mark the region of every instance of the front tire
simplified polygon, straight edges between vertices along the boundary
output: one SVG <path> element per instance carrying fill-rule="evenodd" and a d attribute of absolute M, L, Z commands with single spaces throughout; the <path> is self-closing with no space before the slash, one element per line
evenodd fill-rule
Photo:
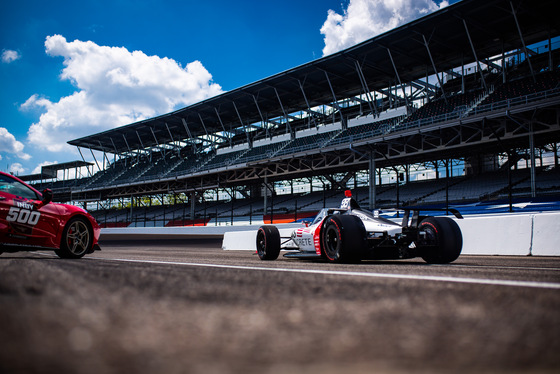
<path fill-rule="evenodd" d="M 419 231 L 425 232 L 425 237 L 418 240 L 418 246 L 421 256 L 427 263 L 434 264 L 444 264 L 452 262 L 458 258 L 461 252 L 463 243 L 461 231 L 457 223 L 452 219 L 445 217 L 428 217 L 421 221 L 419 227 Z"/>
<path fill-rule="evenodd" d="M 321 253 L 329 262 L 342 263 L 352 263 L 359 262 L 362 258 L 366 248 L 366 231 L 362 221 L 358 217 L 351 215 L 334 215 L 326 218 L 320 237 Z"/>
<path fill-rule="evenodd" d="M 74 217 L 67 223 L 63 230 L 60 248 L 55 249 L 55 253 L 61 258 L 72 259 L 77 259 L 82 257 L 91 249 L 93 242 L 93 230 L 85 219 L 80 217 Z"/>
<path fill-rule="evenodd" d="M 280 235 L 278 230 L 276 226 L 268 225 L 260 227 L 257 233 L 256 242 L 257 253 L 260 259 L 264 261 L 272 261 L 277 259 L 279 255 L 281 246 L 280 239 Z"/>

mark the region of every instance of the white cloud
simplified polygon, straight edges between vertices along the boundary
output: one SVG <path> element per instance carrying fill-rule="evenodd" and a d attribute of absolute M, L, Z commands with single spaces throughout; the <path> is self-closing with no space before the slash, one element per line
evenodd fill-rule
<path fill-rule="evenodd" d="M 16 140 L 15 136 L 9 132 L 6 128 L 0 126 L 0 150 L 3 152 L 14 154 L 18 157 L 24 160 L 27 160 L 31 158 L 31 156 L 23 152 L 24 144 Z"/>
<path fill-rule="evenodd" d="M 23 167 L 21 163 L 14 163 L 9 166 L 9 172 L 15 175 L 19 175 L 24 173 L 26 169 Z"/>
<path fill-rule="evenodd" d="M 37 107 L 44 111 L 38 122 L 33 124 L 28 131 L 28 142 L 42 149 L 57 152 L 67 148 L 66 142 L 70 140 L 172 111 L 222 93 L 221 87 L 212 81 L 212 76 L 199 61 L 192 62 L 183 67 L 173 59 L 148 56 L 139 50 L 131 52 L 122 47 L 114 47 L 100 46 L 91 41 L 84 42 L 77 40 L 69 43 L 62 35 L 54 35 L 46 38 L 45 45 L 47 55 L 64 57 L 61 79 L 70 81 L 78 90 L 71 95 L 61 98 L 57 103 L 33 94 L 20 108 L 24 109 Z"/>
<path fill-rule="evenodd" d="M 331 54 L 356 44 L 411 21 L 448 5 L 448 1 L 444 1 L 439 4 L 431 0 L 350 0 L 347 10 L 341 15 L 330 9 L 327 18 L 320 31 L 324 36 L 325 46 L 323 50 L 323 56 Z"/>
<path fill-rule="evenodd" d="M 19 59 L 21 56 L 19 53 L 19 52 L 12 50 L 3 50 L 2 52 L 1 59 L 3 63 L 10 63 Z"/>

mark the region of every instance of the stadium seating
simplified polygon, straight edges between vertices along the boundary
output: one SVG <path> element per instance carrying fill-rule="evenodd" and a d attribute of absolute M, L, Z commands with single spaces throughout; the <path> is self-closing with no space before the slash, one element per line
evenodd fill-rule
<path fill-rule="evenodd" d="M 536 75 L 534 79 L 530 76 L 515 80 L 513 80 L 501 85 L 490 95 L 481 104 L 480 106 L 507 101 L 514 101 L 519 98 L 558 88 L 560 84 L 560 74 L 557 72 L 546 72 Z"/>
<path fill-rule="evenodd" d="M 540 93 L 556 89 L 560 92 L 558 72 L 544 72 L 536 75 L 535 80 L 531 75 L 499 85 L 491 92 L 484 92 L 479 88 L 481 84 L 477 79 L 478 75 L 474 74 L 469 77 L 473 85 L 464 93 L 451 93 L 445 97 L 441 96 L 424 105 L 405 118 L 401 116 L 385 120 L 376 120 L 373 115 L 368 123 L 342 129 L 312 134 L 307 133 L 289 140 L 273 141 L 265 145 L 241 148 L 237 150 L 217 154 L 213 152 L 205 153 L 182 152 L 181 157 L 171 150 L 164 155 L 156 152 L 151 157 L 145 156 L 123 158 L 114 163 L 110 167 L 83 181 L 74 184 L 83 188 L 92 188 L 101 187 L 111 184 L 117 185 L 140 181 L 156 180 L 191 173 L 223 168 L 278 156 L 282 156 L 330 146 L 345 144 L 408 128 L 427 125 L 485 111 L 490 111 L 499 106 L 515 104 L 514 99 L 519 98 L 526 100 L 529 95 L 536 95 L 536 99 Z M 344 108 L 344 112 L 353 115 L 361 113 L 363 107 L 357 105 Z M 301 119 L 301 124 L 293 123 L 294 126 L 305 126 L 305 119 Z M 499 81 L 499 77 L 495 77 L 495 82 Z M 451 91 L 453 86 L 446 87 Z M 254 139 L 258 141 L 259 135 Z M 263 130 L 260 137 L 264 136 Z"/>
<path fill-rule="evenodd" d="M 242 198 L 226 201 L 200 201 L 195 204 L 195 220 L 192 220 L 190 202 L 173 205 L 164 205 L 91 211 L 103 227 L 121 227 L 125 226 L 158 227 L 174 225 L 212 225 L 238 223 L 262 222 L 264 215 L 282 217 L 307 217 L 314 214 L 324 207 L 337 207 L 340 203 L 343 192 L 337 188 L 321 191 L 281 195 L 268 198 L 268 208 L 265 213 L 262 198 Z M 490 172 L 468 177 L 463 176 L 453 177 L 448 180 L 444 178 L 409 182 L 398 186 L 398 206 L 432 205 L 445 203 L 446 197 L 452 204 L 471 203 L 507 198 L 508 188 L 508 178 L 506 170 Z M 557 195 L 560 191 L 560 167 L 545 167 L 538 170 L 537 177 L 539 184 L 539 195 Z M 397 206 L 397 187 L 395 183 L 376 186 L 376 208 L 392 208 Z M 528 169 L 512 170 L 511 176 L 513 196 L 526 196 L 530 188 L 530 177 Z M 353 189 L 353 197 L 364 207 L 369 207 L 369 193 L 367 185 Z"/>

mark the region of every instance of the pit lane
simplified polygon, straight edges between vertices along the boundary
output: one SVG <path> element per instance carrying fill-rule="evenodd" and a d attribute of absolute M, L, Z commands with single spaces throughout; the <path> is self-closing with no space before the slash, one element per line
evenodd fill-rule
<path fill-rule="evenodd" d="M 420 260 L 370 262 L 348 265 L 280 258 L 273 262 L 262 262 L 249 251 L 222 251 L 217 240 L 104 242 L 102 250 L 79 260 L 60 260 L 51 252 L 5 253 L 0 256 L 0 342 L 0 372 L 75 372 L 200 373 L 369 372 L 556 372 L 560 367 L 557 353 L 560 346 L 560 257 L 463 256 L 450 265 L 427 265 Z"/>

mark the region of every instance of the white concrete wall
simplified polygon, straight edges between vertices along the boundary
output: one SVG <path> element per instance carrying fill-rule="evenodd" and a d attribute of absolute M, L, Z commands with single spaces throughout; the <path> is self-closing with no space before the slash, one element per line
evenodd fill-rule
<path fill-rule="evenodd" d="M 169 227 L 136 227 L 114 228 L 105 228 L 101 229 L 100 240 L 153 240 L 201 238 L 223 238 L 226 233 L 242 232 L 242 235 L 255 235 L 260 225 L 255 225 L 225 226 L 201 226 Z M 300 227 L 300 224 L 285 224 L 283 230 L 290 230 L 295 227 Z"/>
<path fill-rule="evenodd" d="M 534 215 L 533 225 L 532 248 L 531 255 L 540 256 L 560 256 L 560 213 L 544 213 L 542 214 Z"/>
<path fill-rule="evenodd" d="M 222 249 L 227 250 L 256 250 L 256 239 L 257 229 L 250 231 L 226 232 L 223 240 Z M 285 225 L 276 225 L 279 229 L 281 237 L 289 237 L 293 231 L 293 227 L 291 228 L 286 228 Z M 302 227 L 300 224 L 295 227 Z"/>
<path fill-rule="evenodd" d="M 525 256 L 531 254 L 531 245 L 533 225 L 533 217 L 529 215 L 495 216 L 484 216 L 468 217 L 464 219 L 456 221 L 461 229 L 463 237 L 463 247 L 462 254 L 493 255 L 518 255 Z"/>
<path fill-rule="evenodd" d="M 462 254 L 480 255 L 553 256 L 560 256 L 560 212 L 548 213 L 468 216 L 464 219 L 456 221 L 461 229 L 463 236 L 463 247 Z M 240 226 L 170 227 L 149 227 L 105 228 L 101 230 L 101 240 L 185 239 L 194 238 L 223 238 L 223 250 L 255 250 L 256 232 L 260 224 Z M 302 227 L 299 223 L 278 225 L 282 236 L 289 236 L 293 228 Z"/>

